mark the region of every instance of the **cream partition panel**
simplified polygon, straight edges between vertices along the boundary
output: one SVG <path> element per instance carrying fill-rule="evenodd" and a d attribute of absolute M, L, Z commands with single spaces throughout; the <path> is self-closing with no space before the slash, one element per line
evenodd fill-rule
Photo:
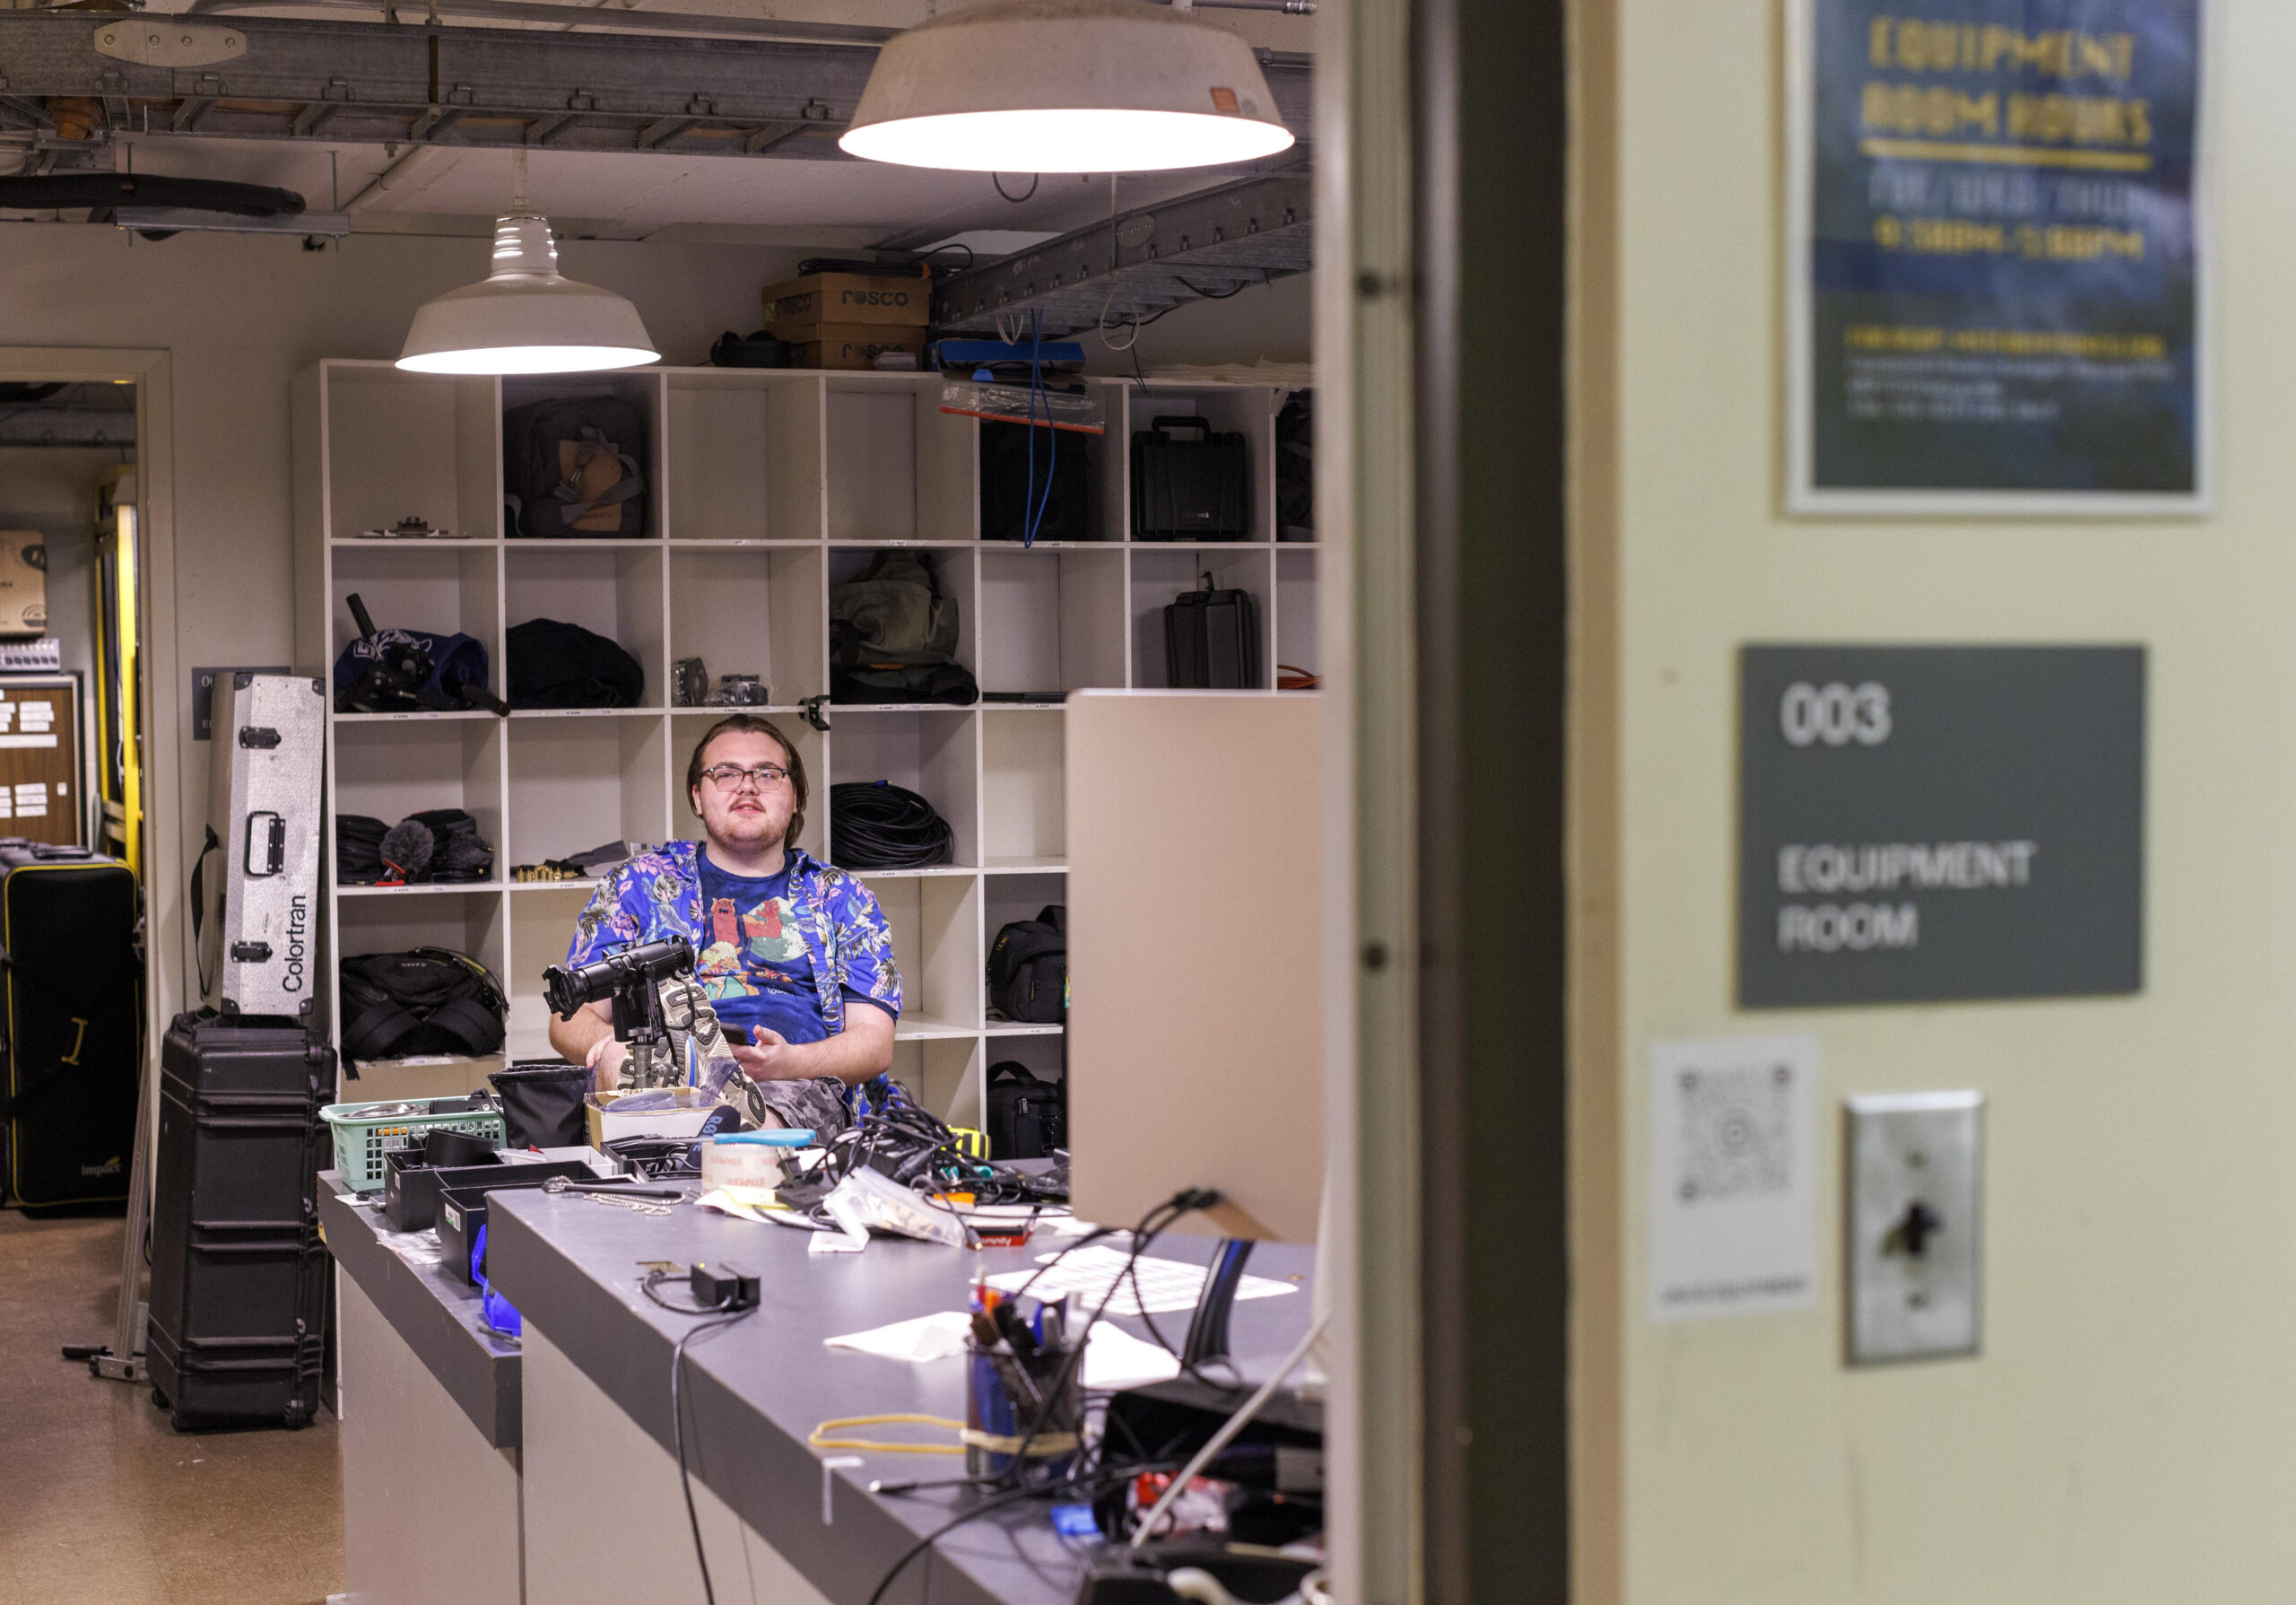
<path fill-rule="evenodd" d="M 1087 1219 L 1135 1221 L 1182 1188 L 1216 1188 L 1226 1200 L 1209 1215 L 1230 1235 L 1314 1242 L 1322 1188 L 1321 847 L 1319 710 L 1305 700 L 1212 692 L 1083 693 L 1070 704 L 1072 868 L 1078 900 L 1069 925 L 1075 1066 L 1069 1100 L 1075 1209 Z"/>
<path fill-rule="evenodd" d="M 2296 7 L 2244 0 L 2208 7 L 2209 266 L 2216 328 L 2219 512 L 2196 520 L 1815 519 L 1781 514 L 1782 90 L 1780 6 L 1622 0 L 1579 5 L 1574 596 L 1574 1512 L 1579 1599 L 1648 1605 L 2260 1604 L 2295 1596 L 2296 1399 L 2288 1360 L 2296 1303 L 2284 1226 L 2296 1189 L 2296 551 L 2287 510 L 2296 449 L 2296 324 L 2285 315 L 2296 224 L 2286 194 L 2296 120 L 2283 65 L 2296 57 Z M 2143 642 L 2149 650 L 2144 990 L 2132 998 L 1752 1012 L 1734 1006 L 1737 649 L 1756 642 Z M 1654 1326 L 1645 1311 L 1646 1067 L 1655 1041 L 1806 1030 L 1823 1042 L 1820 1295 L 1810 1312 Z M 1848 1094 L 1965 1087 L 1986 1094 L 1984 1350 L 1979 1357 L 1850 1371 L 1841 1362 L 1839 1104 Z"/>
<path fill-rule="evenodd" d="M 1012 1059 L 1048 1077 L 1062 1074 L 1062 1027 L 990 1020 L 984 990 L 985 954 L 1001 926 L 1065 900 L 1065 698 L 1074 690 L 1164 685 L 1161 607 L 1204 574 L 1252 594 L 1259 612 L 1263 687 L 1280 661 L 1316 670 L 1315 545 L 1274 542 L 1274 418 L 1285 393 L 1260 387 L 1096 382 L 1109 420 L 1097 451 L 1095 532 L 1126 531 L 1128 433 L 1158 414 L 1196 413 L 1247 438 L 1251 459 L 1251 538 L 1220 544 L 979 540 L 978 422 L 941 411 L 937 375 L 669 369 L 574 379 L 461 379 L 403 373 L 387 362 L 329 360 L 304 371 L 295 392 L 298 498 L 298 666 L 323 673 L 356 632 L 346 598 L 360 594 L 378 625 L 467 632 L 484 643 L 500 692 L 503 631 L 536 616 L 574 622 L 620 641 L 645 667 L 643 706 L 609 711 L 335 714 L 329 720 L 329 865 L 335 810 L 396 820 L 422 807 L 465 807 L 497 849 L 497 871 L 483 885 L 327 888 L 327 977 L 336 955 L 439 944 L 476 955 L 504 979 L 511 998 L 508 1057 L 549 1058 L 542 967 L 561 961 L 592 883 L 513 884 L 507 869 L 622 840 L 651 843 L 700 833 L 683 786 L 692 745 L 725 711 L 670 705 L 671 666 L 699 656 L 711 674 L 753 673 L 770 688 L 769 715 L 795 739 L 813 791 L 802 845 L 826 858 L 831 784 L 883 779 L 924 793 L 956 832 L 955 864 L 933 870 L 864 872 L 891 920 L 905 992 L 894 1071 L 944 1117 L 978 1124 L 987 1067 Z M 652 433 L 646 538 L 504 539 L 501 412 L 544 396 L 615 394 L 638 406 Z M 826 706 L 818 729 L 800 705 L 828 692 L 828 591 L 889 546 L 917 550 L 961 608 L 960 657 L 992 700 L 975 706 Z M 500 1056 L 368 1065 L 345 1095 L 382 1098 L 466 1089 L 504 1061 Z M 410 514 L 465 536 L 450 541 L 363 538 Z"/>

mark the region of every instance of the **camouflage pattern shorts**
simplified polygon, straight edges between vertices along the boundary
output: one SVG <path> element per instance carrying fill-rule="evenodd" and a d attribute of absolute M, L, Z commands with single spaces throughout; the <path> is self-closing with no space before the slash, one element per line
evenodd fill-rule
<path fill-rule="evenodd" d="M 758 1095 L 787 1130 L 813 1130 L 817 1139 L 824 1142 L 844 1130 L 849 1121 L 846 1084 L 833 1077 L 804 1079 L 754 1081 Z"/>

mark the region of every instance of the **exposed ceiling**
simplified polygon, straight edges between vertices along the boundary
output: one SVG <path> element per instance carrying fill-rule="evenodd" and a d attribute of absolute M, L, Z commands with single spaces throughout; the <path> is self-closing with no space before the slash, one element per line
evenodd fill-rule
<path fill-rule="evenodd" d="M 990 177 L 849 161 L 741 161 L 715 157 L 544 151 L 529 154 L 529 199 L 565 235 L 859 248 L 898 234 L 918 247 L 975 229 L 1056 234 L 1108 217 L 1112 198 L 1108 177 L 1046 176 L 1031 191 L 1028 175 L 1004 176 L 1006 191 L 1029 196 L 1017 205 L 1000 196 Z M 331 210 L 354 197 L 408 149 L 365 145 L 301 145 L 192 136 L 127 135 L 121 142 L 135 171 L 274 185 L 299 192 L 313 210 Z M 511 159 L 509 150 L 438 147 L 394 187 L 361 207 L 353 226 L 362 231 L 484 231 L 510 198 Z M 1122 210 L 1204 188 L 1215 179 L 1187 173 L 1126 176 L 1116 188 Z"/>
<path fill-rule="evenodd" d="M 1049 236 L 1249 173 L 1250 168 L 1126 177 L 1112 196 L 1108 177 L 1004 175 L 1004 197 L 988 175 L 904 169 L 841 159 L 831 139 L 874 46 L 647 39 L 621 93 L 671 95 L 686 109 L 685 80 L 752 60 L 757 71 L 702 86 L 718 98 L 715 119 L 661 118 L 658 149 L 631 151 L 632 128 L 520 112 L 506 118 L 474 114 L 457 128 L 455 106 L 415 106 L 396 120 L 352 107 L 339 115 L 361 121 L 358 139 L 320 140 L 337 95 L 361 104 L 407 98 L 384 77 L 430 31 L 411 0 L 395 25 L 337 8 L 319 14 L 283 4 L 253 15 L 233 9 L 207 26 L 247 24 L 245 57 L 208 69 L 123 66 L 91 54 L 79 29 L 99 27 L 104 13 L 0 12 L 0 39 L 15 31 L 28 48 L 9 52 L 8 120 L 57 119 L 61 92 L 86 95 L 109 74 L 97 140 L 74 142 L 45 126 L 0 130 L 0 148 L 21 149 L 29 166 L 94 166 L 276 186 L 300 193 L 312 211 L 352 208 L 354 231 L 482 231 L 509 199 L 509 145 L 523 139 L 531 150 L 529 199 L 566 234 L 856 247 L 884 242 L 916 248 L 963 231 L 996 231 Z M 474 76 L 480 107 L 514 94 L 519 106 L 587 105 L 582 84 L 612 32 L 522 26 L 488 16 L 468 36 L 451 15 L 439 21 L 431 57 L 432 96 L 451 102 L 473 92 L 444 80 Z M 964 0 L 664 0 L 661 11 L 744 19 L 744 26 L 829 23 L 841 31 L 905 28 Z M 1303 50 L 1312 30 L 1307 20 L 1258 11 L 1199 13 L 1266 49 Z M 596 7 L 604 29 L 645 31 L 646 8 L 610 0 Z M 826 118 L 789 140 L 772 117 Z M 559 38 L 574 52 L 563 59 L 525 45 Z M 326 76 L 344 51 L 366 63 L 331 81 Z M 47 38 L 51 65 L 33 71 L 34 37 Z M 286 96 L 309 77 L 300 124 Z M 620 144 L 620 150 L 561 148 L 575 139 Z M 387 136 L 395 126 L 423 134 L 416 144 Z M 737 124 L 762 153 L 743 157 Z M 509 43 L 489 58 L 481 39 Z M 185 13 L 187 0 L 147 12 Z M 728 95 L 756 104 L 729 112 Z M 361 194 L 388 171 L 387 187 Z"/>

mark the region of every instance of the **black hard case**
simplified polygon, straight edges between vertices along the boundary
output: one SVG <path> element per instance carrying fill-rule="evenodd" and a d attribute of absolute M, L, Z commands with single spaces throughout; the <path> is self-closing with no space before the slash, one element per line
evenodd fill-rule
<path fill-rule="evenodd" d="M 1213 432 L 1206 421 L 1196 416 L 1158 416 L 1152 429 L 1134 433 L 1131 449 L 1131 511 L 1134 539 L 1152 541 L 1243 540 L 1250 536 L 1249 458 L 1247 439 L 1239 433 Z M 1184 439 L 1174 431 L 1195 431 L 1199 438 Z"/>
<path fill-rule="evenodd" d="M 135 874 L 124 864 L 84 850 L 17 842 L 0 842 L 0 966 L 4 966 L 5 1036 L 5 1191 L 10 1200 L 28 1209 L 122 1202 L 128 1191 L 141 1076 L 142 965 L 137 946 L 141 896 Z"/>
<path fill-rule="evenodd" d="M 1256 609 L 1250 594 L 1240 589 L 1206 589 L 1181 593 L 1165 609 L 1168 679 L 1170 688 L 1243 689 L 1262 685 Z"/>
<path fill-rule="evenodd" d="M 170 1408 L 178 1431 L 202 1426 L 268 1425 L 299 1427 L 309 1424 L 319 1406 L 330 1260 L 319 1235 L 316 1190 L 326 1147 L 319 1111 L 335 1095 L 336 1056 L 324 1042 L 291 1025 L 253 1026 L 187 1014 L 177 1017 L 162 1042 L 159 1147 L 155 1170 L 147 1357 L 155 1396 Z"/>

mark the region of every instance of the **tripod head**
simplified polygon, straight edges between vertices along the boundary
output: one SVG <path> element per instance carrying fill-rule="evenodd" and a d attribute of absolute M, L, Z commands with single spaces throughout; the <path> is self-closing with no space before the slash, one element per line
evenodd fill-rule
<path fill-rule="evenodd" d="M 572 969 L 553 965 L 544 969 L 545 995 L 551 1009 L 561 1019 L 570 1019 L 586 1004 L 606 1001 L 612 1007 L 615 1038 L 631 1045 L 631 1051 L 625 1075 L 638 1088 L 672 1085 L 674 1079 L 669 1061 L 669 1036 L 661 1005 L 660 983 L 673 976 L 692 973 L 695 957 L 691 945 L 681 936 L 649 943 L 629 945 L 608 952 L 590 963 Z"/>

